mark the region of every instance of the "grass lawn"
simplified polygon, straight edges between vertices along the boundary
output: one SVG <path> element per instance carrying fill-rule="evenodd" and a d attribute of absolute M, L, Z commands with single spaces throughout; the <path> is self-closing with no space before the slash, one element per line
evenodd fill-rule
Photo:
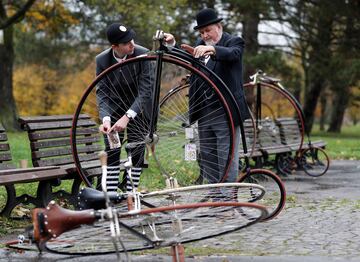
<path fill-rule="evenodd" d="M 326 152 L 328 153 L 331 159 L 339 159 L 360 160 L 360 125 L 355 126 L 344 126 L 341 134 L 328 133 L 319 131 L 315 128 L 311 138 L 313 141 L 321 139 L 327 142 Z M 28 159 L 29 166 L 31 166 L 31 159 L 30 148 L 26 132 L 21 132 L 19 133 L 8 133 L 9 140 L 14 163 L 19 167 L 19 159 Z M 159 183 L 164 183 L 157 169 L 154 165 L 146 171 L 143 176 L 141 188 L 151 190 L 159 185 Z M 0 218 L 0 237 L 10 233 L 19 228 L 23 228 L 30 223 L 30 220 L 24 220 L 20 221 L 11 219 Z M 26 184 L 15 185 L 19 195 L 25 193 L 34 195 L 36 190 L 36 183 L 30 183 Z M 4 187 L 0 187 L 0 208 L 4 206 L 6 193 Z M 24 213 L 24 208 L 16 211 L 19 216 Z M 64 187 L 69 189 L 71 183 L 65 184 Z"/>
<path fill-rule="evenodd" d="M 311 139 L 314 140 L 321 139 L 327 142 L 326 152 L 328 153 L 331 159 L 339 159 L 360 160 L 360 124 L 354 126 L 343 126 L 341 134 L 321 132 L 316 127 L 312 134 Z"/>

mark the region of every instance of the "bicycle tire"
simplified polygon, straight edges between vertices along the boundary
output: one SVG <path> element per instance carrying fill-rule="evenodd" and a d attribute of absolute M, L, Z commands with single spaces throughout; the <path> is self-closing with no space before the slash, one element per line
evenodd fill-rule
<path fill-rule="evenodd" d="M 156 133 L 159 135 L 159 143 L 151 147 L 152 153 L 155 157 L 156 161 L 148 165 L 158 164 L 161 168 L 163 173 L 176 177 L 181 185 L 191 185 L 195 184 L 200 172 L 200 168 L 198 164 L 190 163 L 196 161 L 184 161 L 184 146 L 187 144 L 201 144 L 201 140 L 194 143 L 189 143 L 189 139 L 185 139 L 185 130 L 186 124 L 176 121 L 176 118 L 167 118 L 167 122 L 161 122 L 165 117 L 159 115 Z M 72 147 L 74 159 L 78 172 L 85 183 L 89 186 L 92 186 L 87 177 L 92 168 L 87 168 L 82 159 L 97 161 L 95 154 L 83 154 L 81 148 L 84 142 L 88 141 L 81 137 L 81 129 L 87 124 L 82 121 L 78 120 L 81 114 L 88 114 L 93 119 L 98 119 L 98 113 L 96 109 L 96 87 L 99 82 L 111 77 L 128 68 L 135 67 L 141 63 L 154 63 L 158 56 L 151 54 L 146 55 L 126 60 L 122 63 L 114 65 L 103 72 L 93 81 L 85 91 L 78 105 L 73 118 L 72 137 Z M 186 61 L 180 60 L 172 56 L 163 55 L 163 72 L 161 85 L 164 90 L 168 90 L 171 86 L 173 82 L 181 81 L 182 78 L 190 73 L 197 76 L 197 81 L 203 81 L 199 84 L 209 85 L 217 98 L 216 102 L 220 104 L 220 109 L 225 111 L 227 131 L 229 135 L 228 143 L 230 147 L 227 152 L 222 152 L 222 164 L 220 168 L 220 182 L 226 179 L 234 149 L 232 142 L 234 139 L 234 124 L 230 110 L 221 90 L 210 81 L 209 77 Z M 162 176 L 158 174 L 147 174 L 148 180 L 163 180 Z M 139 142 L 144 141 L 144 136 L 139 137 Z M 165 74 L 169 71 L 173 74 L 170 76 Z M 103 146 L 100 141 L 97 145 Z M 176 143 L 176 138 L 180 141 Z"/>
<path fill-rule="evenodd" d="M 313 177 L 317 177 L 321 176 L 325 174 L 329 168 L 330 164 L 330 160 L 325 150 L 319 147 L 313 146 L 311 145 L 310 147 L 302 151 L 299 160 L 297 161 L 301 169 L 308 175 Z"/>
<path fill-rule="evenodd" d="M 269 170 L 263 169 L 252 169 L 249 173 L 245 174 L 241 174 L 239 177 L 239 182 L 243 182 L 262 185 L 266 191 L 265 195 L 259 200 L 259 204 L 266 206 L 268 210 L 268 216 L 263 220 L 266 221 L 271 220 L 277 216 L 281 212 L 285 205 L 286 199 L 286 190 L 284 185 L 281 179 L 276 174 Z"/>
<path fill-rule="evenodd" d="M 297 152 L 303 148 L 305 132 L 305 123 L 303 115 L 302 109 L 299 104 L 291 94 L 287 91 L 281 88 L 274 84 L 262 82 L 259 82 L 262 94 L 262 99 L 266 97 L 267 101 L 260 101 L 263 103 L 261 105 L 262 119 L 258 119 L 261 126 L 261 120 L 271 119 L 275 122 L 276 118 L 287 117 L 292 117 L 296 116 L 296 119 L 299 125 L 300 132 L 298 137 L 299 141 L 294 145 L 290 145 L 292 148 L 292 150 Z M 256 89 L 257 85 L 258 84 L 246 83 L 243 88 L 249 90 Z M 256 109 L 256 105 L 257 104 L 253 103 L 253 107 L 251 107 L 251 111 L 255 114 Z M 275 105 L 276 108 L 269 108 L 269 105 Z M 253 93 L 248 91 L 247 94 Z M 286 141 L 283 142 L 286 144 Z"/>
<path fill-rule="evenodd" d="M 206 202 L 204 203 L 195 203 L 184 205 L 166 206 L 141 210 L 138 212 L 122 212 L 118 214 L 119 216 L 121 232 L 121 238 L 127 252 L 171 246 L 175 244 L 183 243 L 182 244 L 210 238 L 239 230 L 262 220 L 267 214 L 266 207 L 252 203 L 226 202 Z M 59 236 L 48 241 L 44 247 L 46 251 L 59 254 L 76 255 L 94 255 L 114 253 L 116 252 L 109 234 L 109 221 L 99 220 L 93 225 L 83 225 L 73 230 L 64 233 Z M 154 227 L 157 235 L 161 240 L 157 241 L 154 234 Z M 120 249 L 120 253 L 126 250 Z"/>

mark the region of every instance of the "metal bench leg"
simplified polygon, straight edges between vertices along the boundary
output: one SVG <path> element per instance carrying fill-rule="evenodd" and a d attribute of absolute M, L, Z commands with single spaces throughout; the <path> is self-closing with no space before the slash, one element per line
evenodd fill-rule
<path fill-rule="evenodd" d="M 16 193 L 15 188 L 13 184 L 9 185 L 4 185 L 4 188 L 5 186 L 7 196 L 6 203 L 3 209 L 1 210 L 0 215 L 1 216 L 10 217 L 10 215 L 15 206 L 17 205 L 16 200 Z"/>
<path fill-rule="evenodd" d="M 254 158 L 255 162 L 255 168 L 262 168 L 264 164 L 264 158 L 261 156 L 256 157 Z"/>
<path fill-rule="evenodd" d="M 42 207 L 46 207 L 49 202 L 51 201 L 52 197 L 52 188 L 51 181 L 40 181 L 38 186 L 37 193 L 37 200 L 39 201 L 37 206 Z"/>

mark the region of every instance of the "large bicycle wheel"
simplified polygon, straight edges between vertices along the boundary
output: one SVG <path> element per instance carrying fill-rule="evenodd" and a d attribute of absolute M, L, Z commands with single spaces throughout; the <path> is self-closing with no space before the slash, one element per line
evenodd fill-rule
<path fill-rule="evenodd" d="M 330 165 L 330 161 L 329 158 L 324 149 L 318 147 L 310 146 L 310 147 L 302 151 L 302 152 L 297 162 L 301 169 L 303 169 L 305 173 L 311 176 L 316 177 L 324 175 L 327 171 Z"/>
<path fill-rule="evenodd" d="M 293 98 L 291 94 L 285 90 L 274 84 L 262 82 L 257 84 L 248 83 L 244 84 L 244 88 L 249 106 L 255 118 L 256 126 L 260 144 L 266 145 L 266 137 L 277 134 L 278 140 L 281 140 L 281 144 L 287 144 L 292 151 L 298 151 L 303 147 L 305 127 L 303 115 L 300 107 L 297 101 Z M 269 126 L 272 128 L 262 128 L 265 126 Z M 262 137 L 265 137 L 264 141 L 260 141 Z"/>
<path fill-rule="evenodd" d="M 256 184 L 260 185 L 264 187 L 266 192 L 264 196 L 257 202 L 267 207 L 268 211 L 268 216 L 263 220 L 269 220 L 277 216 L 281 211 L 285 205 L 286 197 L 286 192 L 285 187 L 283 183 L 279 177 L 274 173 L 268 170 L 262 169 L 253 169 L 247 174 L 240 175 L 239 182 L 243 182 Z M 250 194 L 254 194 L 255 199 L 256 192 L 251 190 Z"/>
<path fill-rule="evenodd" d="M 179 105 L 174 100 L 168 108 L 163 107 L 158 111 L 158 104 L 154 116 L 157 120 L 154 136 L 149 138 L 150 126 L 146 118 L 136 117 L 134 123 L 129 124 L 125 136 L 129 144 L 135 145 L 131 152 L 134 165 L 134 155 L 141 155 L 144 150 L 144 142 L 148 145 L 149 151 L 153 158 L 149 158 L 149 169 L 145 171 L 141 178 L 143 187 L 149 190 L 163 187 L 163 175 L 175 177 L 180 185 L 194 185 L 200 174 L 208 178 L 204 183 L 208 182 L 210 175 L 217 174 L 215 179 L 218 183 L 226 178 L 233 152 L 234 126 L 231 113 L 222 91 L 210 81 L 208 77 L 189 63 L 164 54 L 159 84 L 160 88 L 160 100 L 167 94 L 172 87 L 180 85 L 190 74 L 192 79 L 189 83 L 190 88 L 198 88 L 193 92 L 200 92 L 194 106 L 206 109 L 207 114 L 214 116 L 210 121 L 202 121 L 205 116 L 201 116 L 193 123 L 185 122 L 178 112 L 186 112 L 189 106 L 185 104 L 185 109 L 179 109 Z M 86 90 L 79 103 L 74 115 L 72 133 L 72 141 L 74 160 L 82 179 L 91 187 L 87 177 L 91 174 L 92 168 L 100 166 L 98 162 L 92 155 L 82 153 L 83 144 L 90 142 L 82 137 L 82 129 L 87 127 L 85 122 L 79 120 L 79 116 L 86 114 L 100 123 L 97 96 L 105 97 L 113 106 L 107 109 L 113 113 L 114 121 L 120 118 L 132 104 L 140 88 L 144 88 L 141 84 L 146 83 L 148 89 L 154 87 L 155 69 L 154 65 L 157 55 L 149 55 L 126 60 L 125 62 L 115 65 L 100 74 Z M 224 140 L 217 144 L 206 136 L 197 136 L 200 130 L 214 121 L 219 124 L 219 130 L 224 136 Z M 199 147 L 205 149 L 217 147 L 218 151 L 212 153 L 218 156 L 217 163 L 200 161 L 196 153 Z M 119 150 L 108 150 L 108 166 L 117 166 Z M 205 90 L 211 92 L 212 100 L 207 100 Z M 127 156 L 122 148 L 121 159 Z M 104 140 L 98 143 L 105 149 Z M 132 131 L 131 138 L 129 134 L 130 124 Z M 210 170 L 213 172 L 207 174 L 204 170 Z M 144 112 L 146 117 L 151 112 Z"/>

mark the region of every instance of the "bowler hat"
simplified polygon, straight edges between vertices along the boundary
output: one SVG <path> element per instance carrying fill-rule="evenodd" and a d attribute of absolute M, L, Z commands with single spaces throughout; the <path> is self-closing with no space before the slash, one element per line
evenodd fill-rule
<path fill-rule="evenodd" d="M 135 35 L 136 35 L 134 31 L 130 28 L 120 23 L 112 23 L 107 29 L 107 35 L 108 41 L 112 44 L 126 43 L 134 39 Z"/>
<path fill-rule="evenodd" d="M 198 25 L 194 27 L 194 30 L 197 30 L 208 25 L 217 23 L 223 20 L 223 18 L 218 18 L 216 13 L 214 9 L 208 8 L 207 8 L 198 12 L 196 16 L 197 24 Z"/>

